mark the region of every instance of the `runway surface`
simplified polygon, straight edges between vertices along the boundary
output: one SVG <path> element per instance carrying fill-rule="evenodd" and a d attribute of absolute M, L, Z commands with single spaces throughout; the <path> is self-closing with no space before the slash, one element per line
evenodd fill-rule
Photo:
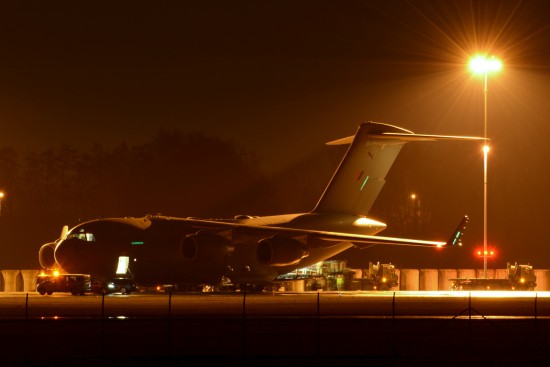
<path fill-rule="evenodd" d="M 314 363 L 318 365 L 444 366 L 463 365 L 550 365 L 550 354 L 546 347 L 550 339 L 550 293 L 544 292 L 375 292 L 247 293 L 144 293 L 102 296 L 96 295 L 74 296 L 58 293 L 51 296 L 20 293 L 0 294 L 1 354 L 5 365 L 53 366 L 84 365 L 120 366 L 125 365 L 285 365 L 290 366 Z"/>
<path fill-rule="evenodd" d="M 164 317 L 170 312 L 173 317 L 187 317 L 238 316 L 244 313 L 249 316 L 318 316 L 359 316 L 372 317 L 455 316 L 465 309 L 472 308 L 475 312 L 488 317 L 529 316 L 543 317 L 550 316 L 550 292 L 519 292 L 475 291 L 471 292 L 433 291 L 427 292 L 401 291 L 395 292 L 364 292 L 242 293 L 136 293 L 129 295 L 114 294 L 105 296 L 89 294 L 82 296 L 72 296 L 67 293 L 56 293 L 51 296 L 42 296 L 37 293 L 0 293 L 0 319 L 8 319 L 46 317 L 89 317 L 114 316 L 137 317 Z"/>

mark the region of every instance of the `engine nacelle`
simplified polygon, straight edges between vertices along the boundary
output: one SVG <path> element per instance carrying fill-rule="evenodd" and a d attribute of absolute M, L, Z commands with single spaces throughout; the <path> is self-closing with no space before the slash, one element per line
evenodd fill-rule
<path fill-rule="evenodd" d="M 180 243 L 180 251 L 184 259 L 188 261 L 201 261 L 224 257 L 232 253 L 234 248 L 228 239 L 220 235 L 209 232 L 199 231 L 197 233 L 185 236 Z"/>
<path fill-rule="evenodd" d="M 298 240 L 291 238 L 279 236 L 274 236 L 269 238 L 265 238 L 259 241 L 257 247 L 257 258 L 260 263 L 264 265 L 279 266 L 284 266 L 297 264 L 302 259 L 309 256 L 309 250 Z"/>
<path fill-rule="evenodd" d="M 38 258 L 39 256 L 39 262 L 42 268 L 47 269 L 51 269 L 55 267 L 56 263 L 55 256 L 54 257 L 55 248 L 58 242 L 53 242 L 42 245 L 39 251 Z"/>

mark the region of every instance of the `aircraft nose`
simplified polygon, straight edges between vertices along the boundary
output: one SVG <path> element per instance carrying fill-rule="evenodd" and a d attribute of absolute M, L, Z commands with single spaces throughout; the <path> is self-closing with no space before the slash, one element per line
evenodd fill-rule
<path fill-rule="evenodd" d="M 79 262 L 79 259 L 83 256 L 82 251 L 82 243 L 83 241 L 76 238 L 71 238 L 64 240 L 60 241 L 55 250 L 54 255 L 56 261 L 62 269 L 66 271 L 71 273 L 76 272 L 76 268 Z"/>

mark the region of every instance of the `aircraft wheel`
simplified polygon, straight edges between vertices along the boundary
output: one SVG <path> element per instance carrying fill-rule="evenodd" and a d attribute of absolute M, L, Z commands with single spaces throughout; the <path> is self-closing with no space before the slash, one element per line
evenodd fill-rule
<path fill-rule="evenodd" d="M 46 290 L 44 289 L 40 289 L 39 292 L 40 295 L 45 295 L 46 294 Z"/>
<path fill-rule="evenodd" d="M 45 292 L 49 295 L 52 295 L 53 293 L 53 291 L 51 290 L 47 290 L 47 292 Z"/>

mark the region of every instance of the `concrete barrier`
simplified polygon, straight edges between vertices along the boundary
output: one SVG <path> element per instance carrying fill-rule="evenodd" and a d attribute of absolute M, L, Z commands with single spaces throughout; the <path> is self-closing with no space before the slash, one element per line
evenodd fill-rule
<path fill-rule="evenodd" d="M 493 274 L 494 278 L 499 279 L 505 279 L 507 276 L 507 269 L 494 269 Z M 489 277 L 489 272 L 488 275 Z"/>
<path fill-rule="evenodd" d="M 409 291 L 419 291 L 419 269 L 400 269 L 400 277 L 399 282 L 400 284 L 399 289 Z"/>
<path fill-rule="evenodd" d="M 458 269 L 457 272 L 457 278 L 476 278 L 476 273 L 475 269 Z"/>
<path fill-rule="evenodd" d="M 450 289 L 451 283 L 449 279 L 456 278 L 458 273 L 457 269 L 439 269 L 438 272 L 438 290 L 442 291 Z"/>
<path fill-rule="evenodd" d="M 498 278 L 499 276 L 499 269 L 491 268 L 487 268 L 487 278 L 493 279 L 494 278 Z M 484 278 L 484 269 L 475 269 L 475 273 L 477 278 Z"/>
<path fill-rule="evenodd" d="M 15 288 L 17 292 L 23 292 L 24 290 L 24 282 L 22 274 L 20 269 L 16 276 L 15 283 Z"/>
<path fill-rule="evenodd" d="M 36 290 L 36 281 L 37 275 L 41 272 L 38 270 L 21 270 L 21 275 L 23 283 L 22 291 L 27 292 L 35 292 Z"/>
<path fill-rule="evenodd" d="M 438 291 L 438 269 L 420 269 L 419 274 L 419 291 Z"/>
<path fill-rule="evenodd" d="M 304 292 L 305 290 L 305 280 L 298 280 L 294 282 L 293 283 L 294 288 L 293 291 L 298 292 Z"/>
<path fill-rule="evenodd" d="M 13 292 L 17 291 L 17 277 L 20 273 L 20 270 L 2 270 L 2 274 L 4 282 L 4 286 L 3 291 L 8 292 Z"/>
<path fill-rule="evenodd" d="M 397 287 L 391 288 L 391 290 L 400 290 L 400 287 L 399 287 L 401 280 L 401 270 L 399 269 L 395 269 L 395 272 L 398 277 L 398 283 Z"/>
<path fill-rule="evenodd" d="M 534 270 L 534 272 L 537 278 L 537 285 L 535 288 L 536 291 L 550 291 L 550 270 L 545 269 L 542 269 L 538 270 Z"/>

